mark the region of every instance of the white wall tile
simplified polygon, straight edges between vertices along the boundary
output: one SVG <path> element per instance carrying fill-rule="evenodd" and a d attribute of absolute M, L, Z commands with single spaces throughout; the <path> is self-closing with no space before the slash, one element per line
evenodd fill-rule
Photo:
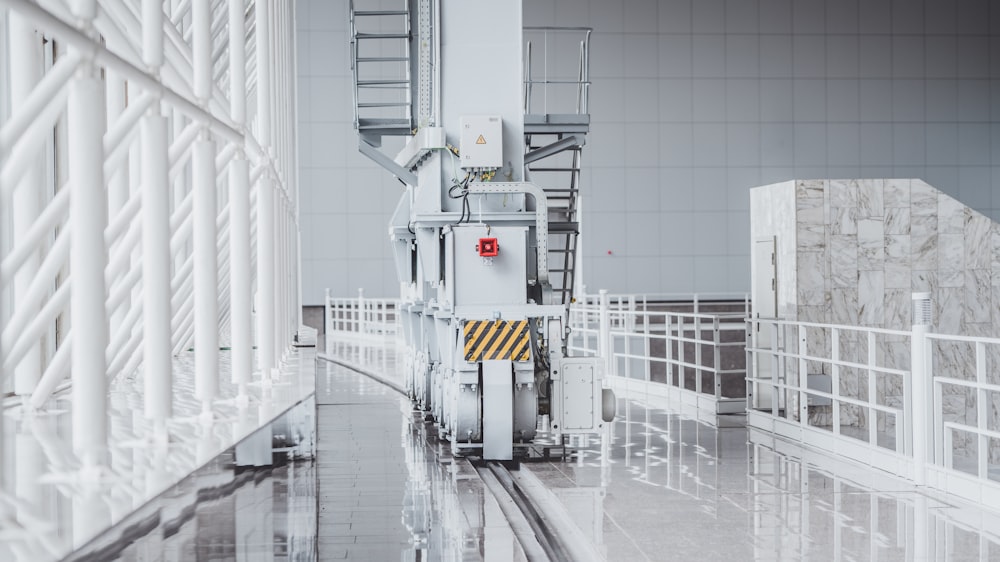
<path fill-rule="evenodd" d="M 951 0 L 924 0 L 924 6 L 926 17 L 924 31 L 929 34 L 937 34 L 950 35 L 955 33 L 957 29 L 956 25 L 958 12 L 958 3 Z"/>
<path fill-rule="evenodd" d="M 923 0 L 892 0 L 892 29 L 893 33 L 902 34 L 918 34 L 923 32 L 924 20 Z"/>
<path fill-rule="evenodd" d="M 866 0 L 842 0 L 835 2 L 825 2 L 826 18 L 826 32 L 829 34 L 851 34 L 858 33 L 859 29 L 859 3 Z"/>
<path fill-rule="evenodd" d="M 660 196 L 659 169 L 655 167 L 631 167 L 626 170 L 625 181 L 625 190 L 624 194 L 626 203 L 625 210 L 630 213 L 644 213 L 653 211 L 658 212 L 660 208 Z"/>
<path fill-rule="evenodd" d="M 664 122 L 690 122 L 693 118 L 693 96 L 692 91 L 693 87 L 691 79 L 661 79 L 658 86 L 659 104 L 659 117 Z"/>
<path fill-rule="evenodd" d="M 726 68 L 725 63 L 725 36 L 718 34 L 695 34 L 692 38 L 693 73 L 695 78 L 721 78 L 725 77 Z"/>
<path fill-rule="evenodd" d="M 779 34 L 777 35 L 763 35 L 759 37 L 760 66 L 760 74 L 762 78 L 788 78 L 792 76 L 793 61 L 792 34 Z"/>
<path fill-rule="evenodd" d="M 730 78 L 755 78 L 759 76 L 760 68 L 760 58 L 759 50 L 760 36 L 755 34 L 727 34 L 725 39 L 726 55 L 726 76 Z M 739 3 L 746 3 L 741 0 Z"/>
<path fill-rule="evenodd" d="M 727 127 L 726 135 L 727 145 L 726 153 L 727 157 L 727 162 L 728 167 L 759 165 L 761 157 L 760 152 L 760 125 L 756 123 L 729 123 Z"/>
<path fill-rule="evenodd" d="M 958 125 L 953 122 L 950 123 L 927 123 L 926 128 L 927 141 L 926 146 L 926 163 L 930 166 L 955 166 L 958 162 Z"/>
<path fill-rule="evenodd" d="M 990 166 L 990 126 L 986 123 L 960 123 L 958 127 L 958 165 L 963 166 Z M 967 205 L 975 207 L 972 203 L 962 201 Z"/>
<path fill-rule="evenodd" d="M 726 121 L 731 122 L 757 122 L 761 121 L 760 100 L 760 83 L 759 79 L 729 78 L 724 82 L 726 101 Z"/>
<path fill-rule="evenodd" d="M 792 0 L 759 0 L 759 29 L 762 34 L 769 33 L 777 33 L 790 34 L 792 31 Z"/>
<path fill-rule="evenodd" d="M 725 80 L 720 78 L 711 79 L 693 79 L 694 111 L 692 120 L 702 122 L 724 122 L 726 118 L 726 95 Z"/>
<path fill-rule="evenodd" d="M 860 45 L 860 78 L 887 78 L 891 76 L 892 70 L 892 41 L 890 35 L 866 35 L 862 34 L 859 39 Z M 860 4 L 863 6 L 868 5 L 867 1 Z M 883 0 L 873 0 L 877 2 Z"/>
<path fill-rule="evenodd" d="M 892 82 L 892 121 L 923 121 L 925 113 L 924 108 L 924 81 L 920 79 L 899 79 Z"/>
<path fill-rule="evenodd" d="M 959 79 L 958 84 L 958 120 L 964 122 L 988 122 L 990 118 L 990 84 L 988 80 L 976 79 Z"/>
<path fill-rule="evenodd" d="M 660 119 L 660 109 L 659 80 L 655 78 L 635 78 L 623 81 L 624 85 L 624 97 L 618 97 L 618 104 L 624 105 L 625 117 L 625 122 L 657 123 Z"/>
<path fill-rule="evenodd" d="M 793 73 L 798 78 L 822 78 L 826 76 L 826 36 L 822 34 L 808 35 L 796 33 L 793 37 L 792 47 L 793 51 Z"/>
<path fill-rule="evenodd" d="M 625 248 L 625 253 L 630 257 L 638 256 L 655 257 L 660 255 L 660 244 L 661 240 L 660 229 L 661 218 L 658 212 L 633 212 L 628 213 L 628 220 L 625 226 L 626 233 Z"/>
<path fill-rule="evenodd" d="M 860 82 L 856 79 L 827 79 L 826 84 L 826 114 L 828 122 L 857 122 L 860 118 Z"/>

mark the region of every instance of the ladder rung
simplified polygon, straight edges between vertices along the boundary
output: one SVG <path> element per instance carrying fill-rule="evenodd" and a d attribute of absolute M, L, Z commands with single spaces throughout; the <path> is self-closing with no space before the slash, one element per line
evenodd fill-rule
<path fill-rule="evenodd" d="M 408 62 L 410 58 L 406 57 L 359 57 L 356 61 L 360 63 L 377 62 Z"/>
<path fill-rule="evenodd" d="M 402 85 L 409 86 L 409 81 L 405 80 L 358 80 L 357 83 L 358 86 L 381 86 Z"/>
<path fill-rule="evenodd" d="M 536 172 L 579 172 L 581 168 L 565 168 L 555 167 L 539 168 L 535 168 L 529 167 L 529 171 Z"/>
<path fill-rule="evenodd" d="M 409 15 L 409 12 L 404 10 L 394 11 L 378 11 L 367 10 L 363 11 L 357 11 L 353 12 L 353 16 L 396 16 Z"/>
<path fill-rule="evenodd" d="M 410 34 L 406 33 L 357 33 L 355 36 L 356 39 L 410 39 Z"/>
<path fill-rule="evenodd" d="M 363 103 L 358 103 L 356 107 L 363 108 L 371 108 L 394 107 L 406 107 L 411 104 L 408 102 L 396 102 L 392 103 L 388 102 L 367 102 Z"/>

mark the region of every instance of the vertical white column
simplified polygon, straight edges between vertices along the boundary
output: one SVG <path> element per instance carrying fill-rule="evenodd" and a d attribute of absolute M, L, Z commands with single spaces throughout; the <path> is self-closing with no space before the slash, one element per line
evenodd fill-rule
<path fill-rule="evenodd" d="M 85 470 L 103 463 L 107 440 L 107 387 L 105 351 L 108 343 L 105 272 L 108 259 L 103 233 L 107 224 L 107 203 L 103 170 L 104 158 L 102 140 L 104 125 L 103 85 L 96 66 L 85 61 L 70 84 L 67 115 L 68 141 L 68 161 L 70 176 L 70 222 L 72 230 L 70 265 L 72 276 L 71 312 L 73 337 L 72 354 L 72 412 L 74 452 L 82 458 Z"/>
<path fill-rule="evenodd" d="M 230 274 L 231 284 L 230 319 L 232 347 L 232 381 L 237 384 L 240 399 L 246 396 L 246 387 L 250 380 L 253 368 L 252 359 L 252 315 L 251 288 L 252 284 L 249 165 L 242 150 L 238 150 L 229 167 L 230 228 Z M 239 129 L 244 129 L 246 122 L 246 77 L 245 4 L 243 0 L 229 0 L 230 105 L 230 117 Z"/>
<path fill-rule="evenodd" d="M 10 61 L 10 95 L 12 112 L 17 113 L 41 78 L 43 63 L 41 37 L 37 34 L 33 23 L 23 18 L 15 11 L 11 11 L 9 22 L 11 56 Z M 11 205 L 11 218 L 14 244 L 23 239 L 40 213 L 44 176 L 42 159 L 40 153 L 28 168 L 13 194 Z M 14 370 L 14 394 L 26 396 L 32 393 L 41 376 L 42 362 L 40 345 L 34 344 Z M 13 288 L 14 303 L 28 291 L 37 274 L 41 255 L 35 250 L 14 277 Z"/>
<path fill-rule="evenodd" d="M 105 86 L 106 94 L 105 99 L 107 126 L 106 130 L 111 128 L 125 109 L 126 101 L 125 82 L 118 73 L 111 69 L 105 69 Z M 113 220 L 124 205 L 129 201 L 129 160 L 124 160 L 122 165 L 113 171 L 108 178 L 108 212 L 109 220 Z M 130 298 L 125 296 L 125 302 L 115 310 L 111 312 L 109 329 L 112 336 L 118 333 L 130 307 Z M 128 270 L 124 270 L 112 279 L 112 284 L 119 278 L 127 274 Z"/>
<path fill-rule="evenodd" d="M 163 116 L 160 103 L 155 102 L 141 123 L 141 147 L 143 255 L 143 328 L 144 412 L 146 417 L 152 420 L 158 438 L 166 438 L 165 422 L 172 414 L 172 396 L 173 392 L 172 367 L 171 301 L 170 202 L 168 138 L 167 119 Z M 163 0 L 142 0 L 143 61 L 152 73 L 157 73 L 163 62 Z"/>
<path fill-rule="evenodd" d="M 257 211 L 258 228 L 257 233 L 257 324 L 258 362 L 264 381 L 270 378 L 272 369 L 276 366 L 275 357 L 274 252 L 274 240 L 275 232 L 274 209 L 275 194 L 270 176 L 265 172 L 261 177 L 258 184 Z"/>
<path fill-rule="evenodd" d="M 165 422 L 172 414 L 171 302 L 170 239 L 169 218 L 170 220 L 167 132 L 166 118 L 160 114 L 158 102 L 143 119 L 141 126 L 142 160 L 143 295 L 144 393 L 146 416 L 154 421 L 158 431 L 164 429 Z"/>
<path fill-rule="evenodd" d="M 928 420 L 933 420 L 934 415 L 933 408 L 929 406 L 933 390 L 932 373 L 927 361 L 927 335 L 932 321 L 930 293 L 921 292 L 911 294 L 912 303 L 911 360 L 910 394 L 912 399 L 904 412 L 904 420 L 908 421 L 914 466 L 914 483 L 918 485 L 926 485 L 927 461 L 935 462 L 933 434 L 936 429 Z"/>
<path fill-rule="evenodd" d="M 263 380 L 269 379 L 275 366 L 275 271 L 275 228 L 276 196 L 273 185 L 272 171 L 268 170 L 261 175 L 258 185 L 257 210 L 257 279 L 258 283 L 257 298 L 257 322 L 258 358 Z M 268 0 L 258 0 L 255 8 L 256 26 L 257 88 L 257 136 L 265 152 L 264 161 L 268 160 L 271 153 L 271 85 L 270 12 L 272 2 Z"/>
<path fill-rule="evenodd" d="M 218 299 L 217 232 L 216 226 L 217 204 L 215 158 L 215 145 L 206 131 L 195 144 L 193 155 L 193 234 L 194 272 L 195 374 L 195 395 L 203 404 L 203 411 L 207 412 L 218 393 L 219 386 L 218 373 Z"/>

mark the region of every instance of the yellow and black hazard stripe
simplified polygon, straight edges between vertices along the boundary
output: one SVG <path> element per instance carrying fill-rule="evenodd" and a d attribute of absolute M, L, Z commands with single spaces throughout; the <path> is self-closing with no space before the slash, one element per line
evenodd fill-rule
<path fill-rule="evenodd" d="M 530 357 L 530 339 L 528 322 L 526 320 L 512 321 L 499 320 L 495 321 L 481 320 L 483 321 L 468 321 L 464 323 L 465 361 L 476 362 L 486 360 L 499 360 L 528 361 Z"/>

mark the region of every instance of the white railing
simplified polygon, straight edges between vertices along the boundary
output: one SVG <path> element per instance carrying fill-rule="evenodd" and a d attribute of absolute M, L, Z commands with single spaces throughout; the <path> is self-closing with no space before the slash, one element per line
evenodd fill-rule
<path fill-rule="evenodd" d="M 401 318 L 399 313 L 400 299 L 374 299 L 365 297 L 363 289 L 359 289 L 358 298 L 332 298 L 328 288 L 325 294 L 325 330 L 328 335 L 333 334 L 341 336 L 358 336 L 368 338 L 383 338 L 390 341 L 401 334 Z"/>
<path fill-rule="evenodd" d="M 710 298 L 672 295 L 670 300 L 638 295 L 610 295 L 603 292 L 597 296 L 585 296 L 570 307 L 570 332 L 568 350 L 575 354 L 606 357 L 606 369 L 610 376 L 653 384 L 645 389 L 674 395 L 682 401 L 715 414 L 743 412 L 745 408 L 745 312 L 697 312 L 711 304 L 732 306 L 734 301 L 723 296 Z M 695 312 L 676 312 L 667 308 L 691 308 Z M 745 307 L 744 294 L 735 302 Z"/>
<path fill-rule="evenodd" d="M 253 371 L 253 290 L 256 285 L 257 369 L 271 377 L 300 323 L 295 126 L 295 29 L 291 3 L 247 0 L 162 1 L 158 0 L 79 0 L 75 2 L 0 0 L 0 43 L 11 47 L 0 53 L 5 78 L 0 83 L 0 102 L 9 102 L 10 112 L 0 116 L 0 211 L 0 233 L 11 232 L 12 237 L 0 241 L 0 382 L 29 410 L 44 409 L 55 390 L 72 388 L 73 447 L 85 467 L 102 465 L 107 442 L 108 389 L 113 378 L 140 373 L 145 383 L 144 414 L 161 433 L 173 411 L 172 357 L 195 345 L 195 396 L 207 409 L 219 393 L 219 339 L 231 339 L 233 377 L 243 397 Z"/>
<path fill-rule="evenodd" d="M 926 326 L 914 326 L 913 331 L 905 331 L 754 318 L 748 345 L 748 425 L 912 480 L 915 484 L 932 486 L 976 502 L 997 505 L 1000 500 L 1000 416 L 995 407 L 1000 400 L 995 368 L 1000 357 L 1000 339 L 926 333 Z"/>

